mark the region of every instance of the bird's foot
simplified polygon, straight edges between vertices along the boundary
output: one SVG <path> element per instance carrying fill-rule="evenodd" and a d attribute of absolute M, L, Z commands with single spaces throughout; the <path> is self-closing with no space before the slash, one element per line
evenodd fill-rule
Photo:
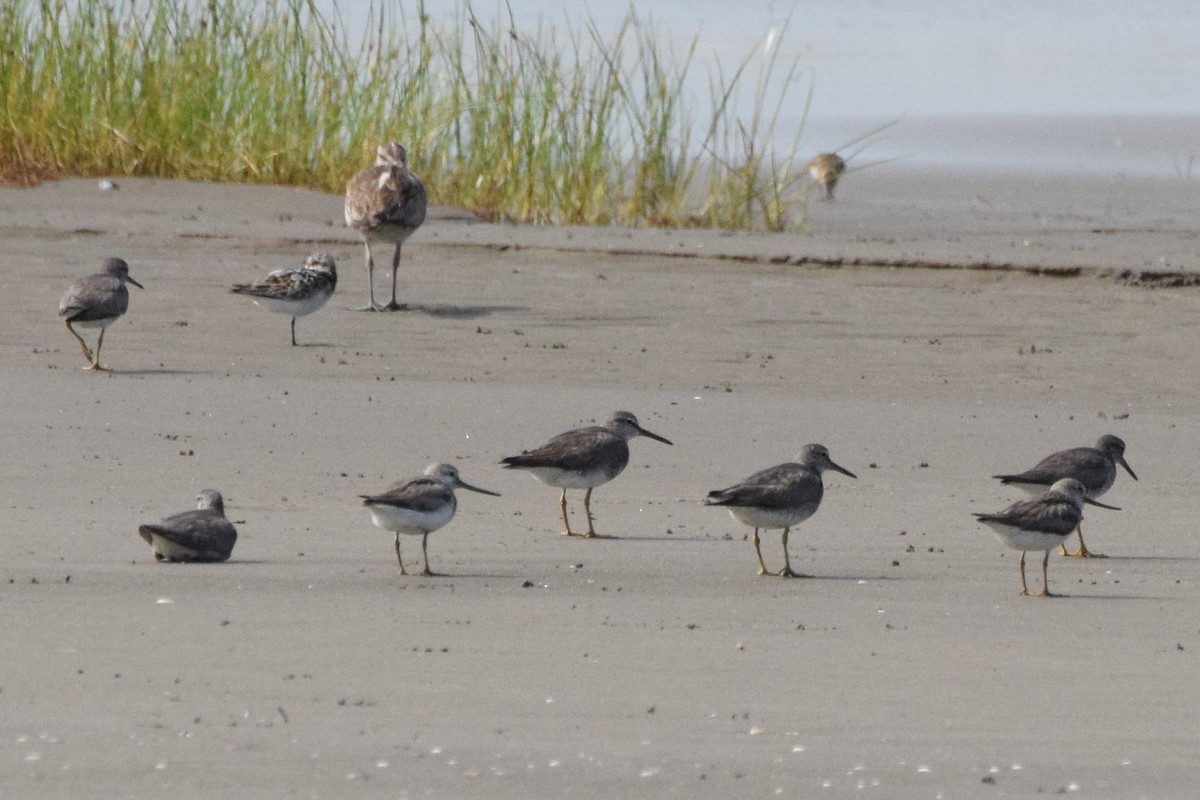
<path fill-rule="evenodd" d="M 1068 596 L 1058 593 L 1054 593 L 1045 588 L 1039 594 L 1038 596 L 1050 598 L 1059 598 Z"/>
<path fill-rule="evenodd" d="M 407 310 L 409 305 L 405 304 L 399 303 L 394 300 L 377 309 L 381 311 L 390 311 L 390 312 Z"/>
<path fill-rule="evenodd" d="M 384 310 L 384 307 L 372 302 L 366 305 L 354 309 L 358 311 L 369 312 L 376 312 Z"/>
<path fill-rule="evenodd" d="M 796 572 L 789 567 L 786 567 L 778 573 L 778 577 L 793 578 L 806 578 L 811 576 L 805 574 Z"/>
<path fill-rule="evenodd" d="M 593 530 L 583 534 L 583 538 L 590 539 L 616 539 L 620 537 L 613 535 L 606 535 L 598 534 Z"/>
<path fill-rule="evenodd" d="M 431 577 L 438 576 L 439 574 L 430 570 L 427 565 L 424 570 L 420 574 L 426 577 Z"/>
<path fill-rule="evenodd" d="M 102 372 L 110 372 L 109 368 L 99 364 L 98 362 L 93 362 L 87 366 L 80 368 L 85 371 Z"/>
<path fill-rule="evenodd" d="M 1085 547 L 1082 547 L 1078 552 L 1069 552 L 1064 547 L 1062 550 L 1062 555 L 1071 558 L 1108 558 L 1108 555 L 1097 553 L 1090 551 Z"/>

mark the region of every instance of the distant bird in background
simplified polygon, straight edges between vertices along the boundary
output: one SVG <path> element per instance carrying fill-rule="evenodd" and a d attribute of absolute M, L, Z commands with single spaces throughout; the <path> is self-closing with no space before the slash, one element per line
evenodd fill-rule
<path fill-rule="evenodd" d="M 379 495 L 360 495 L 371 514 L 373 523 L 378 527 L 395 533 L 394 547 L 400 574 L 407 575 L 401 556 L 400 534 L 422 536 L 423 575 L 429 576 L 434 574 L 430 569 L 427 552 L 428 535 L 444 526 L 456 515 L 457 500 L 453 490 L 460 488 L 491 496 L 500 496 L 495 492 L 471 485 L 462 480 L 456 467 L 442 462 L 428 465 L 421 477 L 396 483 Z"/>
<path fill-rule="evenodd" d="M 593 488 L 611 481 L 626 468 L 630 455 L 628 441 L 640 435 L 670 445 L 671 441 L 641 427 L 635 415 L 626 411 L 616 411 L 604 426 L 592 426 L 571 430 L 553 437 L 547 444 L 516 456 L 504 458 L 501 463 L 507 468 L 525 469 L 544 484 L 562 489 L 559 505 L 564 525 L 563 535 L 597 538 L 590 509 L 590 500 Z M 585 489 L 584 506 L 587 522 L 587 533 L 577 534 L 571 530 L 566 507 L 566 493 L 567 489 Z"/>
<path fill-rule="evenodd" d="M 1085 503 L 1112 510 L 1120 510 L 1087 498 L 1084 485 L 1072 478 L 1064 478 L 1057 481 L 1046 491 L 1033 498 L 1017 502 L 1000 512 L 994 514 L 978 513 L 974 515 L 980 522 L 991 528 L 1000 540 L 1010 548 L 1021 551 L 1019 565 L 1021 576 L 1022 595 L 1029 595 L 1025 575 L 1025 552 L 1043 550 L 1043 590 L 1040 596 L 1051 597 L 1056 596 L 1048 589 L 1047 568 L 1050 549 L 1061 545 L 1079 525 L 1082 519 L 1082 508 Z"/>
<path fill-rule="evenodd" d="M 811 517 L 819 507 L 823 496 L 823 474 L 828 468 L 856 479 L 853 473 L 833 462 L 827 448 L 818 444 L 809 444 L 802 449 L 794 462 L 785 463 L 754 473 L 742 482 L 724 489 L 709 492 L 704 501 L 705 505 L 726 507 L 735 519 L 754 528 L 753 543 L 759 563 L 758 575 L 776 574 L 781 577 L 801 577 L 791 569 L 788 547 L 790 528 Z M 761 553 L 759 528 L 766 529 L 782 528 L 784 567 L 777 573 L 768 573 Z"/>
<path fill-rule="evenodd" d="M 230 289 L 231 293 L 248 296 L 258 304 L 273 312 L 285 314 L 291 316 L 291 344 L 296 347 L 295 328 L 296 318 L 310 314 L 322 308 L 334 292 L 337 283 L 336 260 L 328 254 L 317 253 L 309 256 L 302 268 L 283 268 L 270 272 L 264 280 L 255 284 L 236 284 Z"/>
<path fill-rule="evenodd" d="M 237 539 L 236 528 L 225 518 L 222 494 L 210 489 L 200 492 L 197 498 L 197 509 L 173 515 L 157 523 L 139 526 L 139 534 L 152 548 L 153 555 L 156 561 L 184 562 L 220 562 L 229 559 Z"/>
<path fill-rule="evenodd" d="M 844 159 L 835 153 L 822 153 L 813 158 L 807 165 L 807 172 L 822 189 L 824 198 L 828 201 L 834 201 L 834 192 L 839 180 L 846 170 L 846 163 Z"/>
<path fill-rule="evenodd" d="M 143 288 L 139 282 L 130 277 L 128 264 L 120 258 L 110 258 L 105 261 L 101 272 L 80 278 L 73 282 L 61 299 L 58 314 L 64 318 L 67 329 L 77 340 L 85 357 L 91 363 L 83 369 L 90 371 L 103 371 L 108 369 L 100 365 L 100 354 L 106 328 L 122 316 L 128 308 L 129 296 L 125 283 L 131 283 L 139 288 Z M 74 327 L 99 328 L 100 332 L 96 349 L 94 354 Z"/>
<path fill-rule="evenodd" d="M 1095 499 L 1105 494 L 1114 484 L 1117 474 L 1116 464 L 1120 464 L 1136 482 L 1137 477 L 1124 458 L 1126 446 L 1122 439 L 1114 435 L 1103 435 L 1094 447 L 1082 447 L 1056 452 L 1046 457 L 1032 468 L 1022 473 L 992 476 L 1007 484 L 1014 484 L 1029 492 L 1038 492 L 1064 478 L 1073 478 L 1082 484 L 1086 498 Z M 1105 557 L 1088 550 L 1084 542 L 1080 524 L 1078 528 L 1079 550 L 1073 554 L 1067 551 L 1064 538 L 1061 550 L 1063 555 L 1073 557 Z"/>
<path fill-rule="evenodd" d="M 424 221 L 426 214 L 426 191 L 421 179 L 407 168 L 407 151 L 396 141 L 378 147 L 375 165 L 359 173 L 348 182 L 345 195 L 345 220 L 347 225 L 360 233 L 364 243 L 369 289 L 369 304 L 360 310 L 368 311 L 399 310 L 406 308 L 396 300 L 396 284 L 402 244 Z M 384 306 L 377 305 L 374 298 L 372 243 L 389 242 L 395 245 L 392 262 L 392 289 L 390 302 Z"/>

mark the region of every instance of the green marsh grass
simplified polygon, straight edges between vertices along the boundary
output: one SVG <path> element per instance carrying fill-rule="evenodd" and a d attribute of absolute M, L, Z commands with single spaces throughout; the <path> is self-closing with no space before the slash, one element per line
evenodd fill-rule
<path fill-rule="evenodd" d="M 340 192 L 349 176 L 371 162 L 378 142 L 400 140 L 436 202 L 468 208 L 492 219 L 558 224 L 683 226 L 782 230 L 802 226 L 807 195 L 797 131 L 787 152 L 774 152 L 779 115 L 790 103 L 801 65 L 783 60 L 769 43 L 727 71 L 719 67 L 708 76 L 712 112 L 700 120 L 685 91 L 696 43 L 679 53 L 662 46 L 652 23 L 630 11 L 615 34 L 604 36 L 593 22 L 516 31 L 509 14 L 483 21 L 465 2 L 446 20 L 434 21 L 420 3 L 406 14 L 389 5 L 374 5 L 363 35 L 354 37 L 318 13 L 311 0 L 153 0 L 7 0 L 0 7 L 0 175 L 14 182 L 50 175 L 126 175 L 302 185 Z M 742 92 L 753 91 L 753 109 L 747 119 L 733 113 Z M 807 115 L 808 96 L 797 101 Z"/>

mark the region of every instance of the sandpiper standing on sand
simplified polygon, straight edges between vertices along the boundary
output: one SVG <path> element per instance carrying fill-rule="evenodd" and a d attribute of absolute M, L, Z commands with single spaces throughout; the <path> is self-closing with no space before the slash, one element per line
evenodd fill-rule
<path fill-rule="evenodd" d="M 317 253 L 309 256 L 302 268 L 283 268 L 270 272 L 264 280 L 255 284 L 236 284 L 229 290 L 233 293 L 248 296 L 258 304 L 273 312 L 286 314 L 291 317 L 291 344 L 296 347 L 295 328 L 296 317 L 309 315 L 324 306 L 336 288 L 337 278 L 335 258 L 327 254 Z"/>
<path fill-rule="evenodd" d="M 1044 551 L 1043 566 L 1043 589 L 1041 596 L 1051 597 L 1058 596 L 1048 590 L 1047 569 L 1050 550 L 1062 544 L 1082 521 L 1082 507 L 1085 503 L 1111 510 L 1120 510 L 1088 498 L 1083 484 L 1072 478 L 1065 478 L 1055 482 L 1048 490 L 1033 498 L 1017 502 L 996 514 L 975 513 L 976 518 L 994 531 L 999 539 L 1010 548 L 1021 551 L 1019 566 L 1021 575 L 1022 595 L 1029 595 L 1025 575 L 1025 552 L 1030 551 Z"/>
<path fill-rule="evenodd" d="M 210 489 L 200 492 L 197 498 L 197 509 L 173 515 L 158 523 L 139 526 L 139 534 L 152 548 L 153 555 L 156 561 L 184 562 L 221 562 L 229 559 L 237 538 L 236 528 L 225 518 L 222 494 Z"/>
<path fill-rule="evenodd" d="M 369 289 L 369 304 L 361 309 L 365 311 L 401 310 L 405 307 L 396 301 L 396 284 L 402 244 L 424 221 L 426 214 L 426 191 L 421 179 L 407 168 L 407 151 L 396 141 L 378 147 L 375 165 L 359 173 L 348 182 L 345 195 L 345 221 L 348 226 L 359 232 L 364 242 Z M 373 242 L 392 242 L 395 246 L 392 262 L 392 284 L 391 301 L 385 306 L 378 306 L 374 299 L 372 246 Z"/>
<path fill-rule="evenodd" d="M 562 489 L 559 505 L 564 525 L 563 536 L 581 535 L 585 538 L 597 538 L 590 509 L 590 500 L 593 488 L 611 481 L 627 467 L 630 454 L 628 441 L 638 436 L 644 436 L 669 445 L 671 441 L 641 427 L 635 415 L 626 411 L 616 411 L 604 426 L 593 426 L 573 430 L 557 435 L 543 446 L 502 460 L 504 467 L 527 470 L 543 483 Z M 566 506 L 566 493 L 568 489 L 585 489 L 584 506 L 587 519 L 587 531 L 583 535 L 571 531 Z"/>
<path fill-rule="evenodd" d="M 827 448 L 819 444 L 809 444 L 802 449 L 794 462 L 785 463 L 754 473 L 741 483 L 708 494 L 704 501 L 706 505 L 726 507 L 735 519 L 754 528 L 753 543 L 759 563 L 758 575 L 776 574 L 781 577 L 802 577 L 791 568 L 788 547 L 790 528 L 811 517 L 817 511 L 823 496 L 823 472 L 830 469 L 856 479 L 853 473 L 833 462 Z M 781 528 L 785 567 L 777 573 L 768 573 L 761 553 L 759 528 L 768 529 Z"/>
<path fill-rule="evenodd" d="M 844 159 L 835 153 L 823 153 L 814 157 L 807 165 L 807 170 L 809 174 L 822 190 L 824 199 L 834 201 L 834 191 L 840 178 L 846 170 L 846 164 Z"/>
<path fill-rule="evenodd" d="M 435 575 L 430 569 L 427 552 L 427 536 L 445 525 L 456 515 L 457 501 L 453 490 L 460 488 L 491 496 L 500 496 L 495 492 L 471 485 L 462 480 L 456 467 L 445 463 L 436 463 L 428 466 L 421 477 L 396 483 L 379 495 L 360 495 L 369 511 L 376 526 L 395 533 L 394 547 L 400 574 L 407 575 L 401 556 L 400 534 L 422 536 L 423 576 Z"/>
<path fill-rule="evenodd" d="M 1106 493 L 1114 484 L 1117 474 L 1116 465 L 1120 464 L 1136 482 L 1137 476 L 1124 459 L 1125 443 L 1116 435 L 1103 435 L 1094 447 L 1080 447 L 1057 452 L 1049 455 L 1032 468 L 1023 473 L 992 476 L 1007 484 L 1013 484 L 1031 492 L 1038 492 L 1064 478 L 1073 478 L 1083 485 L 1086 498 L 1095 499 Z M 1073 554 L 1067 551 L 1064 538 L 1061 548 L 1062 555 L 1074 557 L 1106 557 L 1100 554 L 1093 553 L 1085 547 L 1080 524 L 1078 530 L 1079 550 Z"/>
<path fill-rule="evenodd" d="M 58 314 L 64 318 L 67 329 L 77 340 L 85 357 L 91 363 L 83 369 L 91 371 L 102 371 L 107 369 L 99 364 L 101 349 L 106 328 L 123 315 L 128 308 L 129 296 L 125 283 L 131 283 L 139 288 L 144 287 L 130 276 L 128 264 L 120 258 L 110 258 L 105 261 L 101 272 L 80 278 L 73 282 L 61 299 Z M 101 328 L 94 355 L 83 339 L 76 331 L 74 326 L 86 328 Z"/>

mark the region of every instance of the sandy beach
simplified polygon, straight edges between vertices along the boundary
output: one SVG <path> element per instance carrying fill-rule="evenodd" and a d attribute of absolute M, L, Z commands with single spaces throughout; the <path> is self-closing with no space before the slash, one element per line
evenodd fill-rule
<path fill-rule="evenodd" d="M 812 203 L 807 232 L 781 235 L 494 225 L 439 208 L 406 246 L 399 291 L 410 311 L 368 315 L 361 244 L 343 224 L 341 197 L 303 190 L 117 178 L 117 192 L 78 178 L 0 192 L 0 362 L 5 390 L 0 687 L 0 798 L 362 797 L 499 798 L 622 797 L 1195 797 L 1200 760 L 1200 486 L 1200 313 L 1200 193 L 1195 179 L 917 170 L 902 163 L 847 176 L 836 203 Z M 1109 559 L 1050 559 L 1049 581 L 1066 599 L 1020 597 L 1017 558 L 970 514 L 998 510 L 1024 495 L 990 478 L 1110 433 L 1123 437 L 1138 482 L 1123 473 L 1104 499 L 1122 511 L 1086 511 L 1087 544 Z M 792 533 L 792 561 L 808 580 L 758 578 L 748 528 L 700 502 L 705 493 L 792 457 L 805 443 L 820 442 L 859 479 L 828 473 L 822 508 Z M 629 469 L 593 494 L 597 529 L 620 538 L 589 541 L 560 537 L 556 490 L 497 463 L 566 429 L 603 421 L 623 408 L 675 446 L 634 439 Z M 458 517 L 429 538 L 435 578 L 397 575 L 390 534 L 374 527 L 358 499 L 435 461 L 448 461 L 499 499 L 460 491 Z M 104 340 L 109 374 L 91 374 L 54 310 L 67 284 L 119 255 L 144 286 Z M 228 564 L 156 565 L 136 526 L 188 508 L 203 488 L 219 488 L 241 536 Z M 226 291 L 320 250 L 336 256 L 341 282 L 328 306 L 296 324 L 300 347 L 290 347 L 286 320 Z M 777 531 L 762 544 L 769 564 L 782 560 Z M 1030 557 L 1030 583 L 1040 588 L 1040 557 Z M 418 540 L 404 540 L 406 562 L 420 557 Z"/>

